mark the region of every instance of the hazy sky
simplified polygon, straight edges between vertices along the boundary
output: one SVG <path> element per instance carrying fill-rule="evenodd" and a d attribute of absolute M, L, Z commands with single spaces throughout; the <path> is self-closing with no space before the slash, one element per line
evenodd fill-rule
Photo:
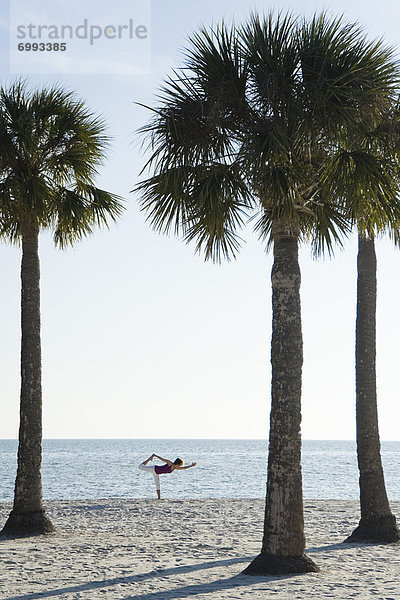
<path fill-rule="evenodd" d="M 246 242 L 236 262 L 217 266 L 206 262 L 178 239 L 161 236 L 151 230 L 130 191 L 137 181 L 143 161 L 133 134 L 149 118 L 149 112 L 134 103 L 151 104 L 165 74 L 178 63 L 188 35 L 201 25 L 235 17 L 239 23 L 251 10 L 288 9 L 299 15 L 327 9 L 364 25 L 371 37 L 380 37 L 400 48 L 400 6 L 394 0 L 323 3 L 309 0 L 271 3 L 240 0 L 153 0 L 151 4 L 151 69 L 147 72 L 102 72 L 108 46 L 103 45 L 92 66 L 95 74 L 24 75 L 32 85 L 58 82 L 79 94 L 94 111 L 106 117 L 114 142 L 109 157 L 97 180 L 98 185 L 125 197 L 127 209 L 119 223 L 66 251 L 55 250 L 50 235 L 41 235 L 43 387 L 44 436 L 48 438 L 224 438 L 267 438 L 270 400 L 270 366 L 271 308 L 270 275 L 272 260 L 249 227 L 244 234 Z M 302 432 L 305 439 L 350 439 L 354 437 L 354 342 L 356 275 L 356 241 L 353 237 L 333 260 L 313 261 L 306 246 L 301 251 L 304 351 Z M 399 362 L 399 276 L 400 254 L 387 240 L 378 241 L 378 391 L 381 438 L 400 441 Z M 18 430 L 20 315 L 20 248 L 0 245 L 0 355 L 1 397 L 0 438 L 15 438 Z M 9 5 L 1 0 L 1 83 L 16 79 L 9 71 Z M 83 18 L 95 19 L 99 12 L 116 20 L 115 6 L 136 6 L 132 0 L 113 3 L 97 0 L 80 3 Z M 53 15 L 66 4 L 59 0 L 47 0 Z M 26 6 L 35 17 L 36 3 L 18 1 L 19 8 Z M 47 17 L 42 0 L 40 18 Z"/>

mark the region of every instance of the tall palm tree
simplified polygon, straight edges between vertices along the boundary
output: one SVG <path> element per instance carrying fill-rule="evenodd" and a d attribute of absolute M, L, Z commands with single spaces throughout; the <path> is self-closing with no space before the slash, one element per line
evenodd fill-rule
<path fill-rule="evenodd" d="M 91 233 L 96 225 L 107 225 L 109 220 L 114 220 L 121 214 L 122 206 L 117 196 L 95 187 L 93 179 L 104 157 L 104 150 L 109 141 L 103 122 L 92 114 L 74 94 L 55 86 L 50 89 L 29 90 L 26 83 L 19 81 L 7 89 L 2 86 L 0 93 L 0 230 L 1 238 L 18 244 L 22 247 L 21 279 L 21 383 L 18 464 L 13 509 L 1 533 L 5 536 L 20 536 L 52 532 L 54 527 L 43 510 L 41 476 L 42 407 L 40 314 L 40 271 L 38 249 L 38 238 L 40 230 L 51 229 L 54 233 L 54 242 L 62 248 Z"/>
<path fill-rule="evenodd" d="M 188 242 L 197 241 L 196 249 L 215 261 L 235 256 L 240 247 L 239 231 L 248 215 L 257 216 L 255 230 L 266 243 L 273 246 L 272 293 L 273 317 L 271 354 L 272 378 L 267 493 L 263 544 L 261 552 L 245 571 L 249 574 L 317 571 L 317 566 L 305 554 L 301 468 L 301 375 L 303 362 L 298 247 L 300 240 L 311 239 L 317 253 L 339 241 L 341 232 L 346 231 L 345 206 L 328 193 L 332 186 L 323 183 L 330 173 L 325 169 L 330 147 L 334 147 L 344 130 L 357 128 L 363 108 L 373 103 L 378 91 L 385 87 L 392 70 L 385 63 L 387 57 L 379 46 L 371 48 L 358 31 L 322 15 L 307 23 L 298 23 L 290 16 L 258 18 L 255 14 L 241 31 L 221 25 L 214 31 L 203 30 L 193 37 L 183 68 L 166 81 L 152 119 L 142 130 L 151 155 L 146 166 L 154 173 L 135 188 L 140 195 L 141 205 L 154 229 L 167 233 L 172 229 Z"/>
<path fill-rule="evenodd" d="M 345 541 L 350 542 L 366 541 L 370 542 L 389 543 L 400 540 L 400 533 L 390 507 L 386 490 L 380 450 L 380 440 L 378 422 L 376 378 L 376 333 L 377 265 L 374 235 L 361 230 L 358 235 L 357 282 L 356 350 L 356 413 L 357 453 L 359 472 L 360 500 L 361 518 L 358 526 Z"/>
<path fill-rule="evenodd" d="M 358 232 L 356 346 L 356 409 L 357 453 L 359 472 L 361 519 L 359 525 L 345 541 L 350 542 L 366 541 L 383 543 L 398 541 L 400 536 L 395 517 L 391 512 L 386 490 L 381 458 L 377 405 L 376 374 L 376 300 L 377 294 L 375 238 L 377 234 L 382 234 L 386 231 L 396 239 L 400 220 L 400 200 L 398 156 L 399 139 L 397 97 L 398 75 L 383 96 L 374 117 L 375 127 L 371 130 L 364 126 L 364 136 L 352 141 L 353 147 L 338 148 L 332 160 L 333 170 L 330 174 L 330 179 L 335 182 L 337 194 L 347 196 L 351 221 L 356 225 Z"/>

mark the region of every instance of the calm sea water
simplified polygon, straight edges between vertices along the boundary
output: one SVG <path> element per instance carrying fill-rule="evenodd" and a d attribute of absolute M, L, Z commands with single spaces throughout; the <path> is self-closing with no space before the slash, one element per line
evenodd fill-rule
<path fill-rule="evenodd" d="M 262 440 L 43 440 L 43 498 L 52 499 L 146 498 L 156 496 L 152 475 L 137 470 L 137 465 L 153 452 L 172 460 L 179 456 L 189 463 L 195 460 L 199 466 L 185 471 L 161 476 L 162 495 L 172 498 L 222 497 L 241 498 L 265 498 L 267 442 Z M 308 499 L 358 499 L 358 476 L 354 443 L 346 441 L 304 441 L 303 446 L 303 481 L 304 497 Z M 13 440 L 0 440 L 0 501 L 12 501 L 16 467 L 17 442 Z M 400 500 L 400 442 L 382 442 L 382 452 L 388 495 L 391 500 Z"/>

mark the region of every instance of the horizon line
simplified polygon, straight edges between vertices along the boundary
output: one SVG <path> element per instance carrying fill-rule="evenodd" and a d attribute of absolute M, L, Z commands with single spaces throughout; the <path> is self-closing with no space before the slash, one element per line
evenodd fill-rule
<path fill-rule="evenodd" d="M 130 438 L 122 437 L 90 437 L 86 438 L 82 437 L 43 437 L 42 441 L 102 441 L 100 440 L 109 441 L 196 441 L 262 441 L 268 442 L 269 438 L 246 438 L 224 437 L 219 438 L 191 437 L 182 438 L 178 437 L 152 438 L 148 437 L 134 437 Z M 303 438 L 302 442 L 308 441 L 329 442 L 337 442 L 345 441 L 356 442 L 356 438 Z M 0 438 L 0 441 L 18 441 L 18 438 L 14 437 L 8 437 L 4 438 Z M 380 442 L 400 442 L 400 439 L 381 439 Z"/>

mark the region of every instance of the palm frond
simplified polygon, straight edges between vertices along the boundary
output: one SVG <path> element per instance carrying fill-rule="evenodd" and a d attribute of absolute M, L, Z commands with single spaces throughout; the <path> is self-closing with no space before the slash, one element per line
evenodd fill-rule
<path fill-rule="evenodd" d="M 95 227 L 108 227 L 111 222 L 115 222 L 121 215 L 123 210 L 122 199 L 118 196 L 97 188 L 79 182 L 75 189 L 59 188 L 53 198 L 54 238 L 55 244 L 63 248 L 92 233 Z"/>
<path fill-rule="evenodd" d="M 358 224 L 359 228 L 367 230 L 375 229 L 379 231 L 397 223 L 400 212 L 399 182 L 393 171 L 391 163 L 383 159 L 377 152 L 373 153 L 360 149 L 351 151 L 343 149 L 334 154 L 325 165 L 325 170 L 323 176 L 323 184 L 330 194 L 335 194 L 342 206 L 346 205 L 348 217 Z"/>
<path fill-rule="evenodd" d="M 310 118 L 322 121 L 330 134 L 346 129 L 346 136 L 351 131 L 359 131 L 362 124 L 377 118 L 385 106 L 391 103 L 399 81 L 399 63 L 395 61 L 393 49 L 385 47 L 381 41 L 369 42 L 359 25 L 352 23 L 344 23 L 342 18 L 328 19 L 326 12 L 315 16 L 310 22 L 304 21 L 299 33 L 299 50 L 304 91 L 309 106 Z"/>
<path fill-rule="evenodd" d="M 189 200 L 189 206 L 186 231 L 184 237 L 187 242 L 196 241 L 196 252 L 204 251 L 205 259 L 220 263 L 222 257 L 228 259 L 236 257 L 241 245 L 241 239 L 237 232 L 241 229 L 252 207 L 252 199 L 249 194 L 248 187 L 238 165 L 214 164 L 197 175 Z"/>
<path fill-rule="evenodd" d="M 0 214 L 3 224 L 3 231 L 12 236 L 19 235 L 19 224 L 27 215 L 41 228 L 56 227 L 55 236 L 56 242 L 63 245 L 91 232 L 95 225 L 106 225 L 120 216 L 122 208 L 121 199 L 96 187 L 94 181 L 98 168 L 104 160 L 106 150 L 110 141 L 104 121 L 92 113 L 77 95 L 56 85 L 48 88 L 30 90 L 26 82 L 19 80 L 8 88 L 0 87 L 0 197 Z"/>

